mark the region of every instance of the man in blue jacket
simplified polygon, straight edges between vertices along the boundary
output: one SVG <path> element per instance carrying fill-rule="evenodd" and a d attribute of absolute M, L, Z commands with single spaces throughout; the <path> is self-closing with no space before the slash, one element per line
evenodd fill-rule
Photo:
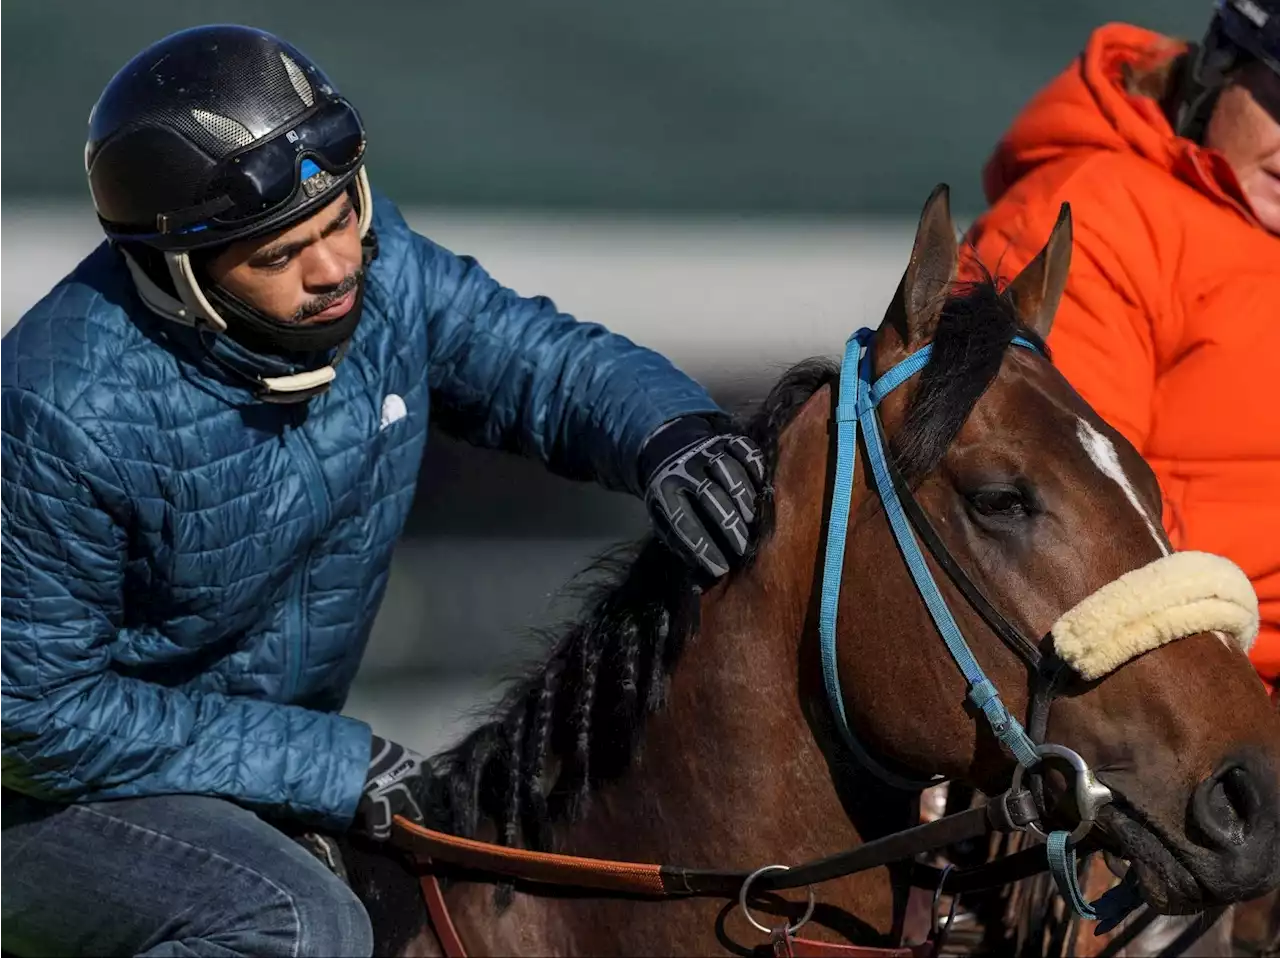
<path fill-rule="evenodd" d="M 229 955 L 369 954 L 368 917 L 343 884 L 267 819 L 386 838 L 393 813 L 417 816 L 424 760 L 340 713 L 387 582 L 390 557 L 413 497 L 429 417 L 469 441 L 537 457 L 556 472 L 645 496 L 662 539 L 714 579 L 747 550 L 763 460 L 700 387 L 656 354 L 500 286 L 478 266 L 411 232 L 391 203 L 373 197 L 363 163 L 366 138 L 357 113 L 312 62 L 290 45 L 257 29 L 217 26 L 180 32 L 146 49 L 111 81 L 91 114 L 86 166 L 97 213 L 108 238 L 3 339 L 3 918 L 6 950 L 67 954 Z"/>

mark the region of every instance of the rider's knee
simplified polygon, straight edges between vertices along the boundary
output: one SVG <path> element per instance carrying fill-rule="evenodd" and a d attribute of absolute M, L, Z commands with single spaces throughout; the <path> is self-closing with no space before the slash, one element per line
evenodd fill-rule
<path fill-rule="evenodd" d="M 367 958 L 373 953 L 373 935 L 367 912 L 355 894 L 338 878 L 307 863 L 301 868 L 279 868 L 269 875 L 247 869 L 236 869 L 204 904 L 204 920 L 190 924 L 188 934 L 164 940 L 142 954 L 149 958 L 205 952 L 201 946 L 215 946 L 220 953 L 263 958 L 310 958 L 314 956 L 355 956 Z"/>
<path fill-rule="evenodd" d="M 374 946 L 372 929 L 366 909 L 354 893 L 344 884 L 335 878 L 329 896 L 313 896 L 305 901 L 298 902 L 298 934 L 296 956 L 358 956 L 365 958 L 372 955 Z"/>

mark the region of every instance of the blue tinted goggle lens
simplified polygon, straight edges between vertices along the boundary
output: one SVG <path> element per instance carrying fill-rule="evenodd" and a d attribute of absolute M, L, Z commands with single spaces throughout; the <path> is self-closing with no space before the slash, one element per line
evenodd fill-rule
<path fill-rule="evenodd" d="M 226 195 L 233 206 L 215 217 L 218 221 L 229 222 L 261 215 L 289 201 L 307 178 L 322 171 L 334 175 L 343 175 L 355 167 L 363 157 L 364 131 L 357 112 L 344 100 L 332 100 L 296 125 L 267 141 L 231 158 L 224 173 L 211 187 L 211 195 Z"/>

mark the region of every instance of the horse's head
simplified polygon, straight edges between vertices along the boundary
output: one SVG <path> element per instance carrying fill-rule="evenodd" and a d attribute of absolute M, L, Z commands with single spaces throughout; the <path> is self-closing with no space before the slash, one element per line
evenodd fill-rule
<path fill-rule="evenodd" d="M 1039 351 L 1008 346 L 1015 335 L 1042 342 L 1062 296 L 1071 249 L 1071 222 L 1066 208 L 1042 253 L 1001 293 L 987 280 L 955 287 L 958 252 L 945 190 L 938 190 L 925 208 L 908 269 L 870 349 L 878 375 L 931 342 L 934 350 L 924 371 L 887 396 L 879 406 L 884 432 L 908 488 L 965 577 L 1052 663 L 1059 653 L 1072 664 L 1058 675 L 1043 737 L 1077 751 L 1115 795 L 1100 817 L 1106 844 L 1134 864 L 1144 894 L 1157 908 L 1176 911 L 1251 897 L 1280 882 L 1280 723 L 1238 642 L 1216 629 L 1227 627 L 1203 611 L 1221 588 L 1239 587 L 1237 570 L 1206 560 L 1152 564 L 1171 552 L 1161 525 L 1161 495 L 1154 474 L 1127 440 L 1101 420 Z M 927 614 L 890 531 L 879 496 L 868 488 L 865 448 L 859 457 L 839 609 L 838 660 L 850 725 L 872 751 L 900 769 L 970 780 L 991 794 L 1007 788 L 1012 764 L 981 715 L 966 702 L 964 682 Z M 974 654 L 1014 715 L 1025 715 L 1036 676 L 931 558 L 935 578 Z M 1046 773 L 1046 805 L 1069 818 L 1069 775 Z M 1105 625 L 1109 615 L 1130 625 L 1147 615 L 1168 644 Z M 1059 620 L 1091 595 L 1096 601 L 1073 619 Z M 1102 590 L 1134 569 L 1125 584 Z"/>

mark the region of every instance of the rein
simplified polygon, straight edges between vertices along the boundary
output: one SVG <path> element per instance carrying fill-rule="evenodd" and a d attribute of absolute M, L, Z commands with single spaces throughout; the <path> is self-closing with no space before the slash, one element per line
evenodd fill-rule
<path fill-rule="evenodd" d="M 433 830 L 398 816 L 392 842 L 416 857 L 446 863 L 464 869 L 542 884 L 580 887 L 599 891 L 655 898 L 702 897 L 730 897 L 738 895 L 751 872 L 625 862 L 532 851 L 468 839 Z M 1000 803 L 990 803 L 872 840 L 852 849 L 756 878 L 751 884 L 758 891 L 774 891 L 806 886 L 840 878 L 991 833 L 1018 830 L 1022 820 L 1005 820 Z M 1034 846 L 995 862 L 967 868 L 939 869 L 913 862 L 912 886 L 956 894 L 997 887 L 1013 880 L 1007 876 L 1027 877 L 1047 870 L 1042 846 Z"/>
<path fill-rule="evenodd" d="M 465 958 L 466 952 L 449 914 L 435 867 L 441 863 L 461 870 L 549 886 L 569 887 L 610 895 L 656 900 L 698 897 L 737 898 L 751 924 L 770 934 L 775 955 L 807 955 L 831 958 L 919 958 L 936 955 L 942 938 L 911 945 L 884 948 L 834 943 L 796 937 L 795 933 L 807 922 L 814 898 L 811 885 L 859 873 L 995 832 L 1020 831 L 1034 810 L 1025 797 L 1018 817 L 1009 817 L 1006 804 L 994 802 L 891 834 L 837 854 L 791 867 L 774 864 L 754 872 L 708 869 L 587 858 L 508 847 L 438 832 L 397 815 L 391 841 L 420 866 L 419 880 L 432 924 L 447 958 Z M 938 868 L 917 862 L 912 863 L 908 884 L 934 892 L 934 904 L 944 892 L 953 896 L 999 887 L 1045 872 L 1048 867 L 1043 846 L 1035 846 L 971 868 Z M 810 911 L 800 921 L 771 928 L 757 923 L 747 907 L 748 893 L 798 888 L 809 888 Z"/>

